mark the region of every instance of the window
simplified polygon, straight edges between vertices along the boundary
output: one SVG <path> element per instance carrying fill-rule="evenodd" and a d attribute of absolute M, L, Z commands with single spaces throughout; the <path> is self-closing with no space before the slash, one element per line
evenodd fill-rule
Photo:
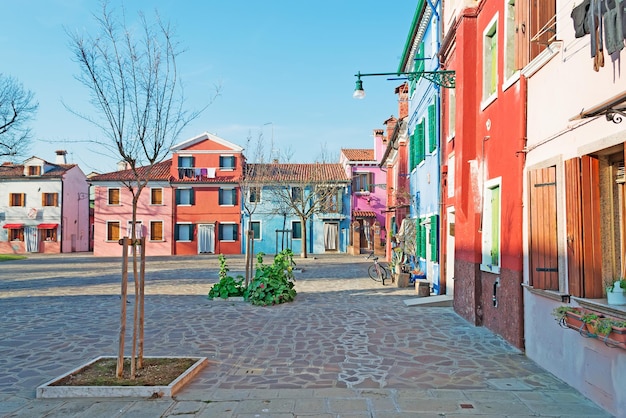
<path fill-rule="evenodd" d="M 437 130 L 436 109 L 436 105 L 437 104 L 433 103 L 428 106 L 428 150 L 430 153 L 434 152 L 437 147 Z"/>
<path fill-rule="evenodd" d="M 163 189 L 161 188 L 152 188 L 150 189 L 151 195 L 151 204 L 154 205 L 162 205 L 163 203 Z"/>
<path fill-rule="evenodd" d="M 482 238 L 482 262 L 480 266 L 481 270 L 494 273 L 500 273 L 500 215 L 501 211 L 500 190 L 500 183 L 501 179 L 497 178 L 486 182 L 483 201 Z"/>
<path fill-rule="evenodd" d="M 174 239 L 177 241 L 193 241 L 193 224 L 189 223 L 179 223 L 175 225 L 175 235 Z"/>
<path fill-rule="evenodd" d="M 435 263 L 439 261 L 439 242 L 438 238 L 439 226 L 439 215 L 431 215 L 429 220 L 430 226 L 429 233 L 429 237 L 430 255 L 429 260 Z"/>
<path fill-rule="evenodd" d="M 496 94 L 497 84 L 497 50 L 498 46 L 497 39 L 497 15 L 492 21 L 485 31 L 483 37 L 483 100 L 489 100 Z"/>
<path fill-rule="evenodd" d="M 334 188 L 323 188 L 319 189 L 318 193 L 321 204 L 320 207 L 321 212 L 328 213 L 340 213 L 342 208 L 341 201 L 341 192 Z"/>
<path fill-rule="evenodd" d="M 150 221 L 150 241 L 163 241 L 163 221 Z"/>
<path fill-rule="evenodd" d="M 249 192 L 249 202 L 252 203 L 259 203 L 261 200 L 261 188 L 259 187 L 250 187 Z"/>
<path fill-rule="evenodd" d="M 219 225 L 219 241 L 236 241 L 238 237 L 238 225 L 233 223 L 232 224 L 228 223 L 224 223 Z"/>
<path fill-rule="evenodd" d="M 414 66 L 414 72 L 424 71 L 424 42 L 421 42 L 419 45 L 415 55 Z M 409 97 L 411 97 L 415 90 L 419 77 L 412 77 L 409 82 Z"/>
<path fill-rule="evenodd" d="M 254 239 L 260 240 L 261 238 L 261 222 L 259 221 L 251 221 L 250 225 L 252 230 L 254 234 Z"/>
<path fill-rule="evenodd" d="M 47 229 L 41 229 L 40 232 L 41 240 L 51 242 L 56 242 L 57 240 L 57 228 L 51 228 Z"/>
<path fill-rule="evenodd" d="M 178 159 L 178 167 L 181 168 L 194 168 L 195 166 L 195 160 L 193 156 L 179 156 Z"/>
<path fill-rule="evenodd" d="M 516 33 L 515 10 L 515 4 L 516 0 L 505 0 L 505 13 L 506 17 L 505 24 L 505 46 L 504 51 L 505 55 L 504 68 L 504 76 L 505 80 L 509 78 L 515 74 L 517 69 L 516 66 L 516 58 L 515 43 Z"/>
<path fill-rule="evenodd" d="M 41 174 L 41 166 L 28 166 L 28 175 L 31 176 L 40 176 Z"/>
<path fill-rule="evenodd" d="M 507 9 L 514 8 L 514 17 L 515 27 L 525 29 L 516 31 L 517 43 L 515 47 L 517 64 L 515 65 L 518 69 L 522 68 L 535 58 L 551 44 L 556 38 L 556 0 L 542 0 L 538 2 L 532 2 L 517 0 L 505 0 Z"/>
<path fill-rule="evenodd" d="M 111 205 L 119 205 L 120 203 L 120 189 L 118 188 L 109 188 L 108 191 L 108 204 Z"/>
<path fill-rule="evenodd" d="M 235 188 L 230 189 L 220 188 L 219 193 L 219 205 L 224 206 L 235 206 L 237 202 L 237 192 Z"/>
<path fill-rule="evenodd" d="M 448 162 L 447 167 L 448 167 L 447 178 L 447 197 L 453 197 L 455 193 L 455 158 L 454 153 L 451 153 L 448 158 Z"/>
<path fill-rule="evenodd" d="M 23 193 L 10 193 L 9 198 L 9 206 L 17 206 L 24 207 L 25 205 L 25 194 Z"/>
<path fill-rule="evenodd" d="M 12 229 L 9 229 L 9 241 L 24 241 L 24 230 L 25 229 L 21 228 Z"/>
<path fill-rule="evenodd" d="M 374 192 L 374 184 L 373 173 L 354 173 L 352 181 L 352 188 L 354 192 Z"/>
<path fill-rule="evenodd" d="M 448 139 L 452 139 L 455 135 L 456 123 L 456 89 L 444 89 L 447 90 L 448 98 Z"/>
<path fill-rule="evenodd" d="M 42 193 L 42 206 L 45 206 L 54 207 L 58 206 L 58 193 Z"/>
<path fill-rule="evenodd" d="M 423 217 L 418 220 L 416 227 L 416 254 L 418 258 L 426 259 L 427 253 L 427 248 L 426 250 L 427 242 L 427 227 L 426 225 L 427 221 L 427 217 Z"/>
<path fill-rule="evenodd" d="M 301 221 L 292 221 L 292 238 L 295 239 L 302 239 L 302 226 Z"/>
<path fill-rule="evenodd" d="M 119 241 L 120 237 L 120 222 L 118 221 L 107 221 L 106 225 L 107 227 L 107 241 Z"/>
<path fill-rule="evenodd" d="M 235 167 L 235 157 L 231 155 L 221 155 L 219 159 L 220 169 L 223 170 L 233 170 Z"/>
<path fill-rule="evenodd" d="M 529 193 L 529 258 L 530 264 L 529 275 L 530 285 L 537 289 L 554 290 L 559 290 L 559 276 L 557 242 L 558 237 L 557 233 L 556 166 L 529 171 L 529 179 L 528 183 Z"/>
<path fill-rule="evenodd" d="M 303 191 L 302 187 L 295 187 L 295 186 L 291 188 L 291 197 L 292 201 L 296 202 L 300 202 L 303 201 L 304 196 L 303 195 Z"/>
<path fill-rule="evenodd" d="M 194 191 L 192 188 L 180 188 L 176 190 L 176 205 L 193 205 L 195 200 Z"/>

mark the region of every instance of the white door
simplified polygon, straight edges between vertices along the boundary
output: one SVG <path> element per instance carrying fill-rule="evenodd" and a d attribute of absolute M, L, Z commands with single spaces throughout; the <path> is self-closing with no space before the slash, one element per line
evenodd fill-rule
<path fill-rule="evenodd" d="M 215 224 L 198 224 L 198 253 L 215 253 Z"/>
<path fill-rule="evenodd" d="M 39 232 L 37 227 L 31 227 L 29 226 L 24 228 L 24 236 L 26 248 L 26 252 L 39 252 Z"/>
<path fill-rule="evenodd" d="M 450 295 L 454 295 L 454 277 L 455 255 L 455 211 L 454 207 L 449 207 L 447 210 L 446 241 L 446 294 Z"/>
<path fill-rule="evenodd" d="M 338 223 L 324 223 L 324 235 L 325 251 L 337 251 L 338 245 Z"/>

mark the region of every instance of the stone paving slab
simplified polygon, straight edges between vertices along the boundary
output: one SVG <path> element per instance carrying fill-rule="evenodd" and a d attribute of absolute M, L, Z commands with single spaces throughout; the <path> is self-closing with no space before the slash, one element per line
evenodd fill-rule
<path fill-rule="evenodd" d="M 212 284 L 217 283 L 218 256 L 180 257 L 151 257 L 147 262 L 146 313 L 146 356 L 170 355 L 207 357 L 211 363 L 170 401 L 136 398 L 35 400 L 35 388 L 97 356 L 116 354 L 121 302 L 119 295 L 119 258 L 95 258 L 90 255 L 33 256 L 27 260 L 3 262 L 0 278 L 0 385 L 0 417 L 193 417 L 371 417 L 490 416 L 609 417 L 605 412 L 486 329 L 472 326 L 457 315 L 450 307 L 406 306 L 404 301 L 415 297 L 415 289 L 384 286 L 367 278 L 368 262 L 364 258 L 338 254 L 296 261 L 303 272 L 297 274 L 297 299 L 292 303 L 269 307 L 256 307 L 243 302 L 214 302 L 205 298 Z M 244 256 L 228 256 L 231 275 L 243 273 Z M 133 295 L 129 295 L 129 308 L 133 307 Z"/>

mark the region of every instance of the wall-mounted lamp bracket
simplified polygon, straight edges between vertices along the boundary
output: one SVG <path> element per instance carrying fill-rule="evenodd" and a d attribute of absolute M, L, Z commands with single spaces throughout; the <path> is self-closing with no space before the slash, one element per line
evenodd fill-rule
<path fill-rule="evenodd" d="M 441 87 L 448 88 L 455 88 L 455 71 L 451 70 L 440 70 L 438 71 L 425 71 L 407 72 L 385 73 L 361 73 L 359 72 L 354 76 L 357 77 L 356 87 L 352 97 L 361 99 L 365 97 L 365 92 L 363 88 L 363 83 L 360 77 L 375 76 L 394 76 L 397 78 L 406 79 L 412 81 L 423 78 Z"/>

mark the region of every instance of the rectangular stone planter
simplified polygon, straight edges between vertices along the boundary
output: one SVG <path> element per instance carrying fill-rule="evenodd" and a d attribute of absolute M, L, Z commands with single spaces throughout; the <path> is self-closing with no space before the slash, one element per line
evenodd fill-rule
<path fill-rule="evenodd" d="M 116 397 L 138 397 L 147 398 L 155 396 L 165 398 L 170 398 L 203 369 L 208 363 L 207 357 L 182 356 L 163 356 L 143 357 L 146 358 L 183 358 L 198 359 L 195 363 L 176 379 L 166 386 L 51 386 L 55 383 L 70 375 L 74 374 L 103 358 L 117 358 L 112 356 L 100 356 L 67 373 L 52 380 L 36 388 L 36 398 L 57 398 Z"/>
<path fill-rule="evenodd" d="M 396 276 L 397 287 L 402 288 L 404 288 L 409 287 L 410 283 L 410 274 L 406 273 L 398 273 Z"/>

